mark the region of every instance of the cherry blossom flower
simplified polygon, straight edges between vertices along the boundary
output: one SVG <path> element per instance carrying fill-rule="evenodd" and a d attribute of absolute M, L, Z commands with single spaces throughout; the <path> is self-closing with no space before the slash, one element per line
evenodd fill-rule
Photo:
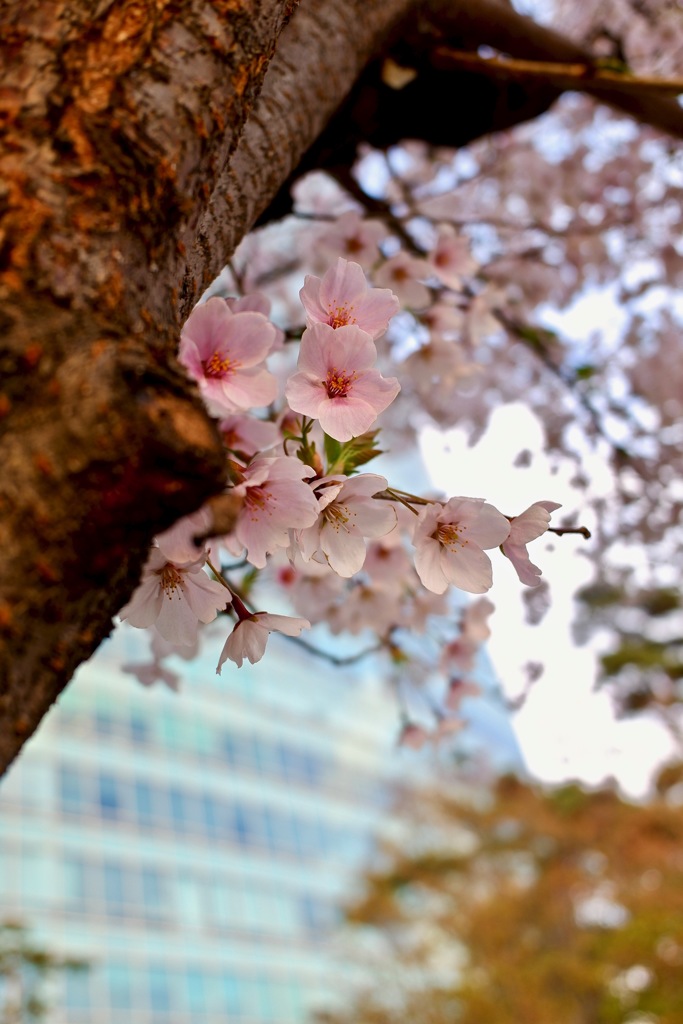
<path fill-rule="evenodd" d="M 446 392 L 446 399 L 451 398 L 453 390 L 461 380 L 466 380 L 483 371 L 481 366 L 467 359 L 463 348 L 453 341 L 436 338 L 423 345 L 408 357 L 403 364 L 404 373 L 419 394 L 427 396 L 436 388 Z"/>
<path fill-rule="evenodd" d="M 331 607 L 341 598 L 345 582 L 325 564 L 313 561 L 304 564 L 297 549 L 293 565 L 288 565 L 286 570 L 281 570 L 278 576 L 278 582 L 288 592 L 288 597 L 297 613 L 303 616 L 314 624 L 326 620 Z M 299 569 L 299 563 L 304 567 Z"/>
<path fill-rule="evenodd" d="M 495 308 L 503 306 L 507 295 L 503 290 L 491 286 L 487 286 L 472 299 L 467 314 L 466 325 L 468 340 L 475 346 L 493 334 L 498 334 L 504 329 L 494 313 Z"/>
<path fill-rule="evenodd" d="M 461 719 L 453 715 L 439 715 L 437 726 L 432 735 L 433 742 L 437 744 L 454 735 L 462 731 L 466 723 Z"/>
<path fill-rule="evenodd" d="M 447 692 L 444 701 L 445 707 L 452 711 L 458 711 L 463 700 L 467 697 L 476 697 L 481 695 L 481 687 L 474 682 L 460 677 L 453 677 L 449 679 Z"/>
<path fill-rule="evenodd" d="M 456 671 L 468 672 L 473 669 L 476 656 L 480 645 L 468 637 L 462 635 L 447 643 L 442 650 L 439 667 L 443 672 Z"/>
<path fill-rule="evenodd" d="M 346 441 L 367 431 L 380 413 L 388 407 L 401 389 L 396 378 L 385 378 L 373 367 L 377 354 L 373 341 L 365 331 L 353 326 L 344 326 L 334 329 L 326 324 L 318 323 L 303 333 L 298 360 L 298 372 L 289 378 L 285 391 L 289 404 L 294 411 L 319 420 L 323 430 L 336 440 Z"/>
<path fill-rule="evenodd" d="M 368 546 L 366 557 L 363 568 L 374 583 L 392 586 L 400 585 L 412 574 L 412 564 L 402 542 L 400 531 L 396 529 L 380 539 Z"/>
<path fill-rule="evenodd" d="M 277 382 L 275 377 L 259 365 L 271 349 L 276 337 L 276 329 L 263 314 L 256 312 L 232 312 L 223 298 L 214 297 L 193 310 L 182 331 L 178 359 L 197 383 L 210 412 L 214 415 L 223 415 L 246 409 L 268 405 L 277 396 Z"/>
<path fill-rule="evenodd" d="M 310 622 L 306 619 L 262 612 L 257 612 L 239 620 L 226 640 L 220 656 L 216 671 L 220 675 L 223 664 L 229 659 L 241 668 L 245 657 L 252 665 L 261 660 L 264 654 L 270 632 L 275 631 L 290 636 L 299 636 L 302 630 L 310 627 Z"/>
<path fill-rule="evenodd" d="M 417 576 L 413 571 L 413 579 L 409 579 L 409 591 L 402 596 L 400 616 L 396 619 L 395 624 L 407 629 L 414 633 L 424 633 L 431 618 L 448 614 L 450 609 L 447 598 L 444 593 L 438 594 L 428 591 L 420 585 Z"/>
<path fill-rule="evenodd" d="M 316 493 L 319 500 L 320 514 L 315 524 L 297 533 L 299 545 L 303 559 L 307 562 L 320 550 L 333 570 L 342 577 L 349 578 L 359 572 L 365 560 L 366 550 L 365 538 L 376 538 L 386 535 L 396 526 L 397 518 L 394 508 L 386 502 L 375 500 L 372 496 L 388 487 L 386 478 L 375 474 L 364 474 L 348 478 L 325 478 L 316 484 Z"/>
<path fill-rule="evenodd" d="M 199 535 L 206 535 L 213 525 L 213 517 L 209 508 L 205 506 L 194 513 L 182 518 L 170 528 L 155 538 L 157 546 L 166 559 L 174 564 L 183 566 L 195 563 L 200 557 L 206 553 L 206 543 L 196 544 L 194 538 Z"/>
<path fill-rule="evenodd" d="M 428 329 L 432 338 L 448 337 L 462 334 L 464 323 L 464 311 L 448 303 L 445 298 L 430 306 L 419 314 L 419 319 Z"/>
<path fill-rule="evenodd" d="M 430 276 L 430 268 L 426 260 L 411 256 L 407 253 L 401 251 L 380 266 L 373 276 L 377 283 L 389 287 L 398 297 L 402 305 L 412 309 L 422 309 L 430 305 L 432 296 L 430 290 L 418 279 Z"/>
<path fill-rule="evenodd" d="M 510 525 L 506 517 L 482 499 L 453 497 L 444 505 L 436 503 L 424 508 L 418 518 L 413 538 L 415 549 L 415 565 L 424 587 L 438 594 L 443 593 L 450 584 L 470 593 L 482 594 L 492 586 L 492 569 L 490 561 L 483 549 L 496 547 L 502 544 L 509 534 Z"/>
<path fill-rule="evenodd" d="M 231 599 L 230 593 L 218 582 L 210 579 L 203 569 L 205 560 L 203 556 L 191 565 L 177 565 L 167 559 L 159 548 L 153 548 L 144 569 L 141 581 L 130 601 L 119 613 L 119 617 L 137 628 L 146 628 L 155 625 L 161 636 L 174 644 L 186 646 L 196 642 L 198 622 L 209 623 L 216 618 L 218 611 L 223 610 Z"/>
<path fill-rule="evenodd" d="M 356 585 L 347 591 L 343 601 L 328 610 L 327 623 L 332 633 L 336 635 L 342 632 L 358 635 L 369 629 L 379 636 L 383 636 L 399 621 L 401 610 L 399 601 L 400 595 L 395 588 L 389 589 L 382 587 L 363 585 Z"/>
<path fill-rule="evenodd" d="M 562 505 L 548 501 L 540 501 L 533 504 L 520 515 L 511 519 L 509 535 L 502 545 L 502 552 L 510 559 L 521 582 L 529 587 L 537 587 L 541 582 L 541 569 L 531 563 L 525 545 L 539 537 L 549 528 L 550 514 Z"/>
<path fill-rule="evenodd" d="M 397 740 L 397 746 L 404 747 L 417 750 L 422 748 L 426 743 L 430 741 L 430 733 L 422 726 L 410 721 L 405 721 L 402 727 Z"/>
<path fill-rule="evenodd" d="M 336 265 L 328 270 L 322 279 L 308 275 L 299 294 L 306 313 L 306 323 L 309 328 L 317 324 L 326 324 L 335 329 L 349 325 L 355 325 L 376 340 L 384 333 L 392 316 L 399 310 L 398 300 L 389 289 L 370 288 L 360 265 L 339 257 Z"/>
<path fill-rule="evenodd" d="M 267 555 L 290 544 L 289 530 L 311 526 L 319 516 L 318 503 L 312 490 L 304 481 L 315 472 L 310 467 L 304 466 L 298 459 L 284 456 L 270 457 L 260 456 L 245 469 L 243 481 L 233 489 L 236 496 L 244 496 L 244 504 L 238 516 L 234 534 L 239 546 L 236 552 L 228 537 L 225 545 L 235 553 L 246 547 L 248 561 L 259 569 L 266 566 Z"/>
<path fill-rule="evenodd" d="M 239 298 L 229 297 L 224 300 L 233 313 L 250 311 L 259 313 L 269 319 L 271 307 L 271 300 L 263 292 L 254 292 Z M 285 333 L 273 323 L 275 334 L 270 352 L 280 351 L 284 345 Z"/>
<path fill-rule="evenodd" d="M 276 424 L 266 421 L 257 419 L 252 415 L 236 414 L 221 420 L 219 427 L 225 445 L 230 451 L 251 458 L 258 453 L 275 446 L 280 439 L 280 433 Z"/>
<path fill-rule="evenodd" d="M 365 267 L 371 267 L 380 256 L 378 245 L 387 235 L 387 229 L 380 221 L 364 219 L 357 211 L 348 211 L 343 214 L 325 231 L 320 236 L 317 242 L 317 251 L 333 257 L 340 253 Z"/>
<path fill-rule="evenodd" d="M 155 660 L 149 662 L 130 663 L 121 665 L 121 670 L 134 676 L 143 687 L 151 687 L 157 682 L 161 682 L 174 692 L 179 692 L 180 686 L 180 676 L 176 673 L 171 671 L 159 661 Z"/>
<path fill-rule="evenodd" d="M 470 276 L 478 269 L 478 264 L 471 255 L 469 239 L 465 236 L 458 236 L 451 225 L 444 225 L 440 228 L 435 247 L 429 255 L 428 260 L 432 273 L 446 286 L 456 290 L 461 288 L 463 276 Z"/>
<path fill-rule="evenodd" d="M 487 620 L 495 610 L 494 604 L 487 598 L 481 598 L 467 605 L 463 614 L 461 625 L 461 636 L 476 644 L 480 645 L 491 636 L 491 630 Z"/>

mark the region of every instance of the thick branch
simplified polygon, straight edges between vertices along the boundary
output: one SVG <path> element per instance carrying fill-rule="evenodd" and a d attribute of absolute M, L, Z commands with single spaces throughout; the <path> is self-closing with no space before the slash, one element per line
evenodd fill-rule
<path fill-rule="evenodd" d="M 265 77 L 263 90 L 230 164 L 219 178 L 197 232 L 197 240 L 189 256 L 180 312 L 185 317 L 200 292 L 221 269 L 238 244 L 300 162 L 304 153 L 314 143 L 353 85 L 370 57 L 379 50 L 413 4 L 413 0 L 320 0 L 315 5 L 301 6 L 282 34 L 276 54 Z"/>
<path fill-rule="evenodd" d="M 567 62 L 593 63 L 593 57 L 589 50 L 552 29 L 537 24 L 532 19 L 519 14 L 511 7 L 492 0 L 481 0 L 477 3 L 454 3 L 450 0 L 429 0 L 424 9 L 424 17 L 440 37 L 448 37 L 448 41 L 459 40 L 458 48 L 476 50 L 479 45 L 485 44 L 517 58 Z M 674 99 L 642 92 L 636 95 L 628 94 L 609 83 L 595 85 L 585 90 L 597 99 L 677 138 L 683 137 L 683 110 Z"/>
<path fill-rule="evenodd" d="M 3 204 L 0 225 L 0 707 L 0 771 L 8 764 L 77 667 L 111 629 L 111 620 L 136 583 L 151 536 L 222 487 L 224 468 L 219 436 L 174 358 L 177 342 L 176 283 L 169 271 L 193 237 L 206 199 L 206 187 L 234 148 L 289 10 L 289 1 L 111 0 L 94 19 L 91 0 L 32 0 L 6 8 L 0 31 L 0 60 L 6 70 L 1 101 Z"/>

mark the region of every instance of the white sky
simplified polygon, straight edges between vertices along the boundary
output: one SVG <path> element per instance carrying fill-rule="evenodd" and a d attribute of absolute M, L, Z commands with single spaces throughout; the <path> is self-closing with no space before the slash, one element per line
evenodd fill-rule
<path fill-rule="evenodd" d="M 549 782 L 576 777 L 593 784 L 613 775 L 631 795 L 644 794 L 654 768 L 674 752 L 670 739 L 662 727 L 652 721 L 615 721 L 607 689 L 595 693 L 596 646 L 577 647 L 572 637 L 573 593 L 591 578 L 590 543 L 579 536 L 556 537 L 548 535 L 530 545 L 531 561 L 540 566 L 551 588 L 552 606 L 542 622 L 533 628 L 525 623 L 523 590 L 510 563 L 496 550 L 490 552 L 494 568 L 494 586 L 489 596 L 495 605 L 489 651 L 505 692 L 513 696 L 523 688 L 526 677 L 521 667 L 527 662 L 542 662 L 546 669 L 513 722 L 531 773 Z M 507 515 L 517 515 L 536 500 L 552 500 L 564 504 L 552 519 L 559 524 L 562 514 L 576 507 L 577 492 L 569 486 L 570 470 L 553 475 L 551 465 L 540 449 L 541 431 L 531 412 L 520 403 L 498 409 L 483 440 L 474 448 L 468 448 L 463 430 L 443 432 L 427 428 L 421 438 L 422 457 L 435 485 L 447 494 L 484 497 Z M 514 457 L 525 447 L 536 453 L 529 468 L 513 467 Z M 602 481 L 607 488 L 610 479 L 605 471 Z"/>

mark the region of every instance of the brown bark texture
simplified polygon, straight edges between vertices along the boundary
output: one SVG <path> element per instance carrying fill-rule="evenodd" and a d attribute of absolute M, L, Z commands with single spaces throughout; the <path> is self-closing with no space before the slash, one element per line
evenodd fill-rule
<path fill-rule="evenodd" d="M 191 246 L 211 182 L 235 146 L 291 7 L 289 0 L 103 0 L 25 0 L 3 6 L 0 33 L 5 70 L 0 97 L 3 133 L 0 256 L 0 765 L 7 765 L 74 671 L 111 629 L 111 619 L 136 584 L 151 536 L 223 486 L 223 459 L 217 432 L 176 363 L 178 259 Z"/>
<path fill-rule="evenodd" d="M 79 664 L 93 653 L 136 584 L 152 536 L 223 488 L 225 464 L 217 431 L 175 360 L 179 326 L 200 294 L 329 123 L 334 135 L 336 110 L 380 55 L 395 46 L 414 48 L 423 81 L 430 87 L 428 49 L 440 43 L 490 43 L 519 56 L 573 57 L 554 36 L 492 0 L 302 0 L 59 0 L 0 0 L 0 130 L 3 136 L 0 157 L 0 772 L 10 763 Z M 393 124 L 374 93 L 372 104 L 355 103 L 351 142 L 373 135 L 373 124 Z M 673 101 L 659 100 L 653 115 L 681 119 Z M 425 101 L 419 94 L 416 107 L 426 127 Z"/>

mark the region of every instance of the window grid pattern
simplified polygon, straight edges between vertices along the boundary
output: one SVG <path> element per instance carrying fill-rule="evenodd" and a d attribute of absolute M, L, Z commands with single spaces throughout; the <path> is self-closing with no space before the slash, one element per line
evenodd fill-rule
<path fill-rule="evenodd" d="M 304 986 L 296 979 L 240 970 L 212 969 L 201 965 L 150 961 L 143 965 L 118 959 L 86 971 L 69 972 L 64 979 L 63 1001 L 70 1024 L 80 1024 L 93 1018 L 112 1024 L 129 1024 L 134 1020 L 158 1022 L 162 1024 L 209 1024 L 219 1020 L 237 1024 L 300 1024 L 305 1016 Z"/>
<path fill-rule="evenodd" d="M 151 783 L 141 779 L 126 779 L 106 771 L 93 776 L 69 764 L 62 764 L 59 771 L 58 810 L 71 819 L 99 818 L 111 824 L 133 825 L 144 832 L 168 832 L 221 842 L 244 848 L 258 849 L 306 861 L 324 858 L 356 862 L 368 848 L 368 833 L 352 826 L 337 826 L 324 821 L 318 816 L 305 815 L 250 801 L 222 798 L 211 793 L 177 785 Z"/>

